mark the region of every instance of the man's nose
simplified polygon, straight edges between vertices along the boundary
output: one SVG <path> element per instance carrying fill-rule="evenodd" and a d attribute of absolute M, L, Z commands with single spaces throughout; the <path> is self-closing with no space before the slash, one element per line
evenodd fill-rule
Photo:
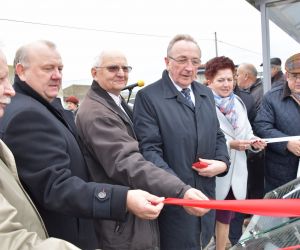
<path fill-rule="evenodd" d="M 52 76 L 53 78 L 57 79 L 57 78 L 61 79 L 62 77 L 62 71 L 61 70 L 57 68 L 58 69 L 54 69 Z"/>
<path fill-rule="evenodd" d="M 4 95 L 12 97 L 15 96 L 15 91 L 13 87 L 9 81 L 8 78 L 4 86 Z"/>

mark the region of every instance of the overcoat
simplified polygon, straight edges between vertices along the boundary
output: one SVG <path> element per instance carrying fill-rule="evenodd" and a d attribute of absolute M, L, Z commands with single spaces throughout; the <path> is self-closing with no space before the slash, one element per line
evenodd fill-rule
<path fill-rule="evenodd" d="M 11 152 L 1 139 L 0 141 L 0 243 L 1 249 L 5 249 L 16 250 L 21 248 L 25 250 L 51 249 L 72 250 L 79 249 L 74 246 L 62 240 L 51 238 L 47 239 L 48 235 L 44 224 L 35 206 L 28 195 L 25 191 L 19 179 L 14 158 Z"/>
<path fill-rule="evenodd" d="M 192 82 L 191 86 L 195 97 L 195 107 L 190 107 L 188 103 L 184 97 L 176 88 L 169 77 L 167 71 L 163 71 L 162 79 L 144 88 L 138 92 L 135 100 L 134 111 L 134 126 L 140 145 L 140 149 L 146 159 L 151 161 L 159 167 L 177 176 L 187 184 L 200 190 L 210 198 L 215 198 L 215 177 L 210 178 L 198 175 L 196 171 L 192 170 L 192 165 L 199 157 L 203 158 L 219 160 L 225 162 L 229 167 L 229 158 L 224 136 L 220 129 L 218 119 L 216 113 L 213 94 L 209 88 L 196 82 Z M 204 246 L 206 245 L 214 233 L 214 210 L 200 218 L 187 214 L 182 207 L 166 206 L 160 216 L 159 221 L 162 249 L 199 249 L 200 243 Z"/>

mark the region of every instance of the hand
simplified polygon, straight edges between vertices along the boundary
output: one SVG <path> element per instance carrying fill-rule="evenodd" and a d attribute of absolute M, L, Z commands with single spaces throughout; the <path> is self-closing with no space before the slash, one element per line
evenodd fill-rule
<path fill-rule="evenodd" d="M 208 200 L 208 199 L 201 191 L 194 188 L 189 188 L 185 193 L 183 198 L 185 199 L 192 200 Z M 202 216 L 208 212 L 209 210 L 210 209 L 192 207 L 185 207 L 183 208 L 187 211 L 186 212 L 192 215 L 198 216 Z"/>
<path fill-rule="evenodd" d="M 138 217 L 142 219 L 147 219 L 152 220 L 157 218 L 164 204 L 162 202 L 164 201 L 164 197 L 158 197 L 149 193 L 145 191 L 139 190 L 129 190 L 127 194 L 127 207 L 128 211 L 129 211 Z"/>
<path fill-rule="evenodd" d="M 287 148 L 290 152 L 299 157 L 300 155 L 300 142 L 299 140 L 297 141 L 288 141 L 287 146 Z"/>
<path fill-rule="evenodd" d="M 244 151 L 250 148 L 252 142 L 253 144 L 254 140 L 253 141 L 251 140 L 231 140 L 229 143 L 231 149 L 233 149 L 239 151 Z"/>
<path fill-rule="evenodd" d="M 199 158 L 200 161 L 205 162 L 209 165 L 205 168 L 196 168 L 192 166 L 193 169 L 198 172 L 199 175 L 207 177 L 212 177 L 222 173 L 227 170 L 227 165 L 223 162 L 222 161 L 205 159 Z"/>
<path fill-rule="evenodd" d="M 257 150 L 263 150 L 267 145 L 265 141 L 264 141 L 260 138 L 257 137 L 251 140 L 251 147 L 252 147 Z"/>

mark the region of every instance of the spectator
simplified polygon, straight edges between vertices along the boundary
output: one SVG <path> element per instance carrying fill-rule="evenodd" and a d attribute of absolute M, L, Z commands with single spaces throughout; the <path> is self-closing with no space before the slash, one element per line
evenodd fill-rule
<path fill-rule="evenodd" d="M 271 138 L 291 136 L 300 136 L 300 125 L 299 127 L 300 115 L 300 52 L 286 59 L 285 68 L 286 72 L 285 74 L 287 81 L 284 85 L 278 87 L 271 90 L 264 96 L 261 107 L 257 115 L 255 122 L 256 131 L 259 136 L 266 138 Z M 300 140 L 296 141 L 290 141 L 268 144 L 266 150 L 265 173 L 265 192 L 268 192 L 296 178 L 299 163 L 300 149 Z"/>
<path fill-rule="evenodd" d="M 157 166 L 177 176 L 186 183 L 200 190 L 208 197 L 215 198 L 215 176 L 227 174 L 229 163 L 229 159 L 224 136 L 220 129 L 214 104 L 214 100 L 211 90 L 205 86 L 195 81 L 197 69 L 200 64 L 201 51 L 195 40 L 190 35 L 177 35 L 170 41 L 165 59 L 166 67 L 161 79 L 139 91 L 136 96 L 134 108 L 134 126 L 140 145 L 140 149 L 146 159 L 151 161 Z M 198 249 L 207 245 L 214 233 L 215 212 L 211 211 L 200 218 L 186 214 L 181 207 L 166 207 L 159 218 L 159 227 L 161 238 L 161 248 L 165 250 L 174 249 Z M 203 169 L 192 168 L 192 164 L 200 159 L 204 162 L 208 163 L 208 167 Z"/>
<path fill-rule="evenodd" d="M 126 86 L 131 68 L 127 63 L 126 57 L 120 51 L 103 51 L 96 59 L 93 67 L 91 71 L 94 80 L 90 89 L 80 106 L 76 119 L 76 123 L 78 128 L 78 133 L 85 149 L 85 156 L 89 170 L 93 180 L 125 185 L 134 188 L 140 188 L 160 196 L 190 199 L 207 199 L 201 192 L 185 184 L 177 177 L 157 167 L 150 162 L 145 160 L 139 151 L 138 143 L 134 132 L 131 118 L 133 113 L 124 100 L 120 95 L 121 90 Z M 158 226 L 156 221 L 142 220 L 128 213 L 126 223 L 121 223 L 113 221 L 97 221 L 96 229 L 102 235 L 100 247 L 104 249 L 160 249 L 159 240 Z M 204 209 L 186 209 L 191 213 L 195 215 L 201 215 L 208 210 Z M 116 238 L 110 231 L 114 228 L 119 237 Z"/>
<path fill-rule="evenodd" d="M 263 84 L 261 80 L 257 76 L 257 71 L 254 65 L 252 64 L 247 63 L 243 63 L 238 66 L 238 67 L 236 75 L 237 79 L 237 84 L 241 90 L 251 93 L 255 100 L 256 110 L 258 111 L 262 99 L 263 93 Z"/>
<path fill-rule="evenodd" d="M 282 85 L 285 84 L 286 80 L 281 68 L 281 59 L 276 57 L 277 58 L 272 58 L 270 59 L 271 71 L 271 88 L 274 88 Z M 263 66 L 263 64 L 259 65 L 262 66 Z"/>
<path fill-rule="evenodd" d="M 14 154 L 21 180 L 32 199 L 35 203 L 45 223 L 46 228 L 50 236 L 64 239 L 82 248 L 91 249 L 98 247 L 92 219 L 98 219 L 103 218 L 124 220 L 128 210 L 143 218 L 152 219 L 157 217 L 162 207 L 161 199 L 140 190 L 132 190 L 128 191 L 128 187 L 88 182 L 87 168 L 82 153 L 75 137 L 64 118 L 50 103 L 56 98 L 61 86 L 63 64 L 61 57 L 54 44 L 48 41 L 37 41 L 23 46 L 16 53 L 16 74 L 14 82 L 14 88 L 17 93 L 0 122 L 1 137 L 12 150 Z M 152 200 L 157 206 L 151 204 Z"/>
<path fill-rule="evenodd" d="M 62 240 L 52 238 L 48 238 L 48 235 L 41 218 L 32 202 L 22 186 L 18 177 L 15 161 L 11 152 L 1 139 L 0 142 L 0 217 L 0 235 L 1 249 L 16 250 L 21 248 L 25 250 L 34 249 L 45 249 L 74 250 L 78 248 Z M 3 117 L 5 106 L 9 104 L 11 99 L 16 93 L 9 82 L 8 75 L 8 69 L 6 59 L 2 51 L 0 49 L 0 117 Z"/>
<path fill-rule="evenodd" d="M 247 152 L 248 177 L 248 198 L 262 198 L 264 194 L 264 149 L 258 153 L 254 153 L 250 151 Z M 257 78 L 257 71 L 254 65 L 247 63 L 243 63 L 238 67 L 237 72 L 237 83 L 242 92 L 250 93 L 253 97 L 255 101 L 256 111 L 258 111 L 260 107 L 263 96 L 263 85 L 261 79 Z M 249 115 L 249 120 L 254 130 L 255 135 L 256 134 L 255 127 L 254 129 L 253 124 L 255 117 Z"/>
<path fill-rule="evenodd" d="M 68 99 L 67 97 L 65 101 L 67 105 L 67 110 L 69 110 L 73 112 L 75 116 L 76 114 L 78 109 L 79 103 L 79 101 L 77 97 L 71 95 L 70 97 L 69 95 Z"/>
<path fill-rule="evenodd" d="M 247 110 L 245 105 L 239 97 L 233 93 L 233 89 L 234 63 L 230 58 L 222 56 L 223 57 L 215 57 L 206 63 L 205 75 L 208 82 L 208 86 L 212 89 L 214 96 L 216 106 L 216 110 L 220 125 L 226 139 L 228 150 L 230 152 L 231 164 L 229 171 L 225 177 L 216 177 L 216 199 L 220 200 L 227 199 L 245 199 L 247 191 L 247 164 L 245 150 L 249 149 L 256 150 L 262 150 L 266 144 L 253 135 L 252 129 L 247 116 Z M 230 211 L 217 210 L 216 215 L 216 250 L 224 250 L 225 248 L 229 233 L 229 225 L 234 213 Z"/>

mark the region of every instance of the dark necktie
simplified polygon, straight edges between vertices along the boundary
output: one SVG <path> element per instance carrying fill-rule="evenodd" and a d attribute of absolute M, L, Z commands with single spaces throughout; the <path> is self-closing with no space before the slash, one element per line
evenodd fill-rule
<path fill-rule="evenodd" d="M 191 90 L 189 88 L 185 88 L 181 90 L 182 93 L 190 106 L 191 107 L 193 108 L 194 107 L 194 103 L 192 101 L 190 93 Z"/>

